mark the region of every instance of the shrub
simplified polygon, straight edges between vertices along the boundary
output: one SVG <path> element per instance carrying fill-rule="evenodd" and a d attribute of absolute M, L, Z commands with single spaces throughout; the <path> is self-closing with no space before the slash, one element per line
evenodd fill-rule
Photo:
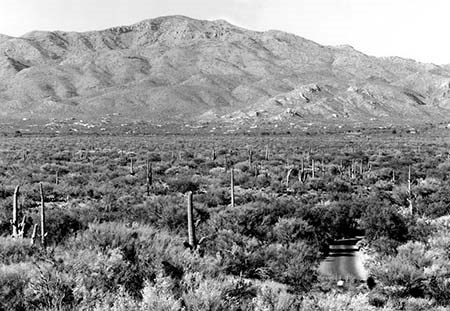
<path fill-rule="evenodd" d="M 196 192 L 199 188 L 199 184 L 188 177 L 186 176 L 178 176 L 175 178 L 171 178 L 167 180 L 168 186 L 169 184 L 169 189 L 174 192 L 185 193 L 189 191 Z"/>
<path fill-rule="evenodd" d="M 186 205 L 186 199 L 183 197 L 172 197 L 166 196 L 162 197 L 160 196 L 152 200 L 144 202 L 144 208 L 147 212 L 146 217 L 142 220 L 159 228 L 174 231 L 178 231 L 187 228 L 186 223 L 187 216 Z"/>
<path fill-rule="evenodd" d="M 369 240 L 375 240 L 383 237 L 400 242 L 406 242 L 408 235 L 408 229 L 406 219 L 397 212 L 394 208 L 376 205 L 372 205 L 367 207 L 362 221 L 366 237 Z"/>
<path fill-rule="evenodd" d="M 374 276 L 384 284 L 390 286 L 397 286 L 394 294 L 403 297 L 410 295 L 414 297 L 423 297 L 424 293 L 424 281 L 425 279 L 424 268 L 431 264 L 430 259 L 425 256 L 426 250 L 424 244 L 417 242 L 410 242 L 404 245 L 403 245 L 398 248 L 398 254 L 394 257 L 389 257 L 385 259 L 381 265 L 373 268 L 371 272 Z"/>
<path fill-rule="evenodd" d="M 284 246 L 273 244 L 264 249 L 260 249 L 264 258 L 263 263 L 267 268 L 267 272 L 271 277 L 273 279 L 293 287 L 295 291 L 305 292 L 310 290 L 312 286 L 317 280 L 317 268 L 319 257 L 320 259 L 319 253 L 316 249 L 302 242 L 298 242 Z"/>
<path fill-rule="evenodd" d="M 86 224 L 83 224 L 75 211 L 66 210 L 61 208 L 57 208 L 53 209 L 47 209 L 46 214 L 46 225 L 47 239 L 47 243 L 52 244 L 57 244 L 61 242 L 68 237 L 73 234 L 84 228 L 85 228 Z M 39 216 L 34 214 L 33 221 L 35 223 L 39 223 Z"/>
<path fill-rule="evenodd" d="M 253 300 L 257 294 L 257 289 L 252 283 L 238 278 L 226 276 L 220 276 L 214 279 L 206 278 L 202 273 L 188 273 L 183 280 L 183 286 L 184 290 L 183 299 L 188 310 L 198 311 L 205 310 L 253 310 Z"/>
<path fill-rule="evenodd" d="M 27 310 L 43 310 L 47 309 L 60 310 L 69 310 L 76 304 L 73 289 L 75 286 L 75 280 L 71 279 L 70 276 L 63 272 L 54 269 L 54 267 L 51 268 L 43 267 L 39 269 L 39 273 L 32 277 L 27 285 L 25 292 L 25 296 L 27 301 Z"/>
<path fill-rule="evenodd" d="M 14 263 L 18 263 L 33 260 L 33 256 L 38 256 L 42 253 L 42 249 L 32 246 L 29 239 L 17 239 L 9 237 L 0 237 L 0 263 L 8 265 Z"/>
<path fill-rule="evenodd" d="M 27 310 L 26 305 L 26 301 L 24 297 L 25 288 L 29 282 L 29 274 L 31 269 L 30 265 L 20 264 L 16 264 L 14 265 L 4 266 L 0 268 L 0 311 L 23 311 Z"/>
<path fill-rule="evenodd" d="M 284 245 L 288 245 L 302 240 L 310 241 L 314 245 L 318 245 L 317 237 L 315 233 L 315 228 L 310 225 L 304 220 L 300 218 L 281 218 L 275 225 L 273 229 L 274 234 L 276 241 Z"/>
<path fill-rule="evenodd" d="M 277 287 L 272 284 L 262 284 L 258 291 L 258 295 L 253 299 L 254 309 L 256 311 L 264 311 L 268 310 L 275 311 L 287 311 L 302 310 L 301 296 L 287 293 L 286 289 L 281 288 Z"/>

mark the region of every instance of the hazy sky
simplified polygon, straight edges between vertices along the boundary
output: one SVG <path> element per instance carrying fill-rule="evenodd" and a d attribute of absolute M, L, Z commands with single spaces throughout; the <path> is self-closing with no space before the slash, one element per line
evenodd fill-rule
<path fill-rule="evenodd" d="M 325 45 L 349 44 L 368 54 L 378 56 L 388 56 L 395 55 L 438 64 L 450 63 L 450 40 L 448 36 L 450 29 L 450 0 L 0 0 L 0 33 L 17 36 L 33 30 L 72 30 L 77 31 L 101 29 L 113 26 L 131 24 L 144 19 L 165 15 L 179 14 L 201 19 L 225 19 L 234 24 L 256 30 L 278 29 L 291 32 Z"/>

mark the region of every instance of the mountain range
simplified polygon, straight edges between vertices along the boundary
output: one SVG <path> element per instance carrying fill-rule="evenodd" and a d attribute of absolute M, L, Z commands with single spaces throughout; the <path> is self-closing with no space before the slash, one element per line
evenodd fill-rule
<path fill-rule="evenodd" d="M 168 16 L 143 21 L 133 25 L 88 32 L 34 31 L 19 37 L 0 35 L 0 118 L 98 118 L 112 114 L 135 120 L 187 120 L 208 121 L 244 118 L 255 120 L 291 120 L 390 121 L 441 121 L 450 119 L 450 66 L 420 63 L 413 60 L 396 57 L 380 58 L 369 56 L 349 46 L 324 46 L 296 35 L 274 30 L 260 32 L 243 29 L 222 20 L 211 21 L 197 20 L 182 16 Z"/>

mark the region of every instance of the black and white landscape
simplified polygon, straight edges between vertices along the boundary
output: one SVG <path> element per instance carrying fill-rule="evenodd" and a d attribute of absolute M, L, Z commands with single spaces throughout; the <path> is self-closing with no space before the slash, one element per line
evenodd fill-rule
<path fill-rule="evenodd" d="M 277 30 L 253 31 L 219 19 L 198 19 L 180 15 L 167 15 L 102 30 L 32 31 L 20 36 L 0 35 L 0 311 L 56 310 L 175 311 L 228 310 L 289 311 L 380 310 L 441 311 L 450 309 L 450 65 L 437 65 L 400 57 L 371 56 L 350 46 L 320 44 L 292 33 Z M 248 7 L 249 1 L 230 1 Z M 343 0 L 343 9 L 355 5 Z"/>

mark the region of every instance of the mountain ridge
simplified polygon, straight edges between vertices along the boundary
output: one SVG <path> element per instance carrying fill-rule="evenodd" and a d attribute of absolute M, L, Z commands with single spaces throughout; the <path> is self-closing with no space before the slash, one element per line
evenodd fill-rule
<path fill-rule="evenodd" d="M 207 21 L 177 15 L 145 20 L 131 25 L 84 32 L 32 31 L 19 38 L 0 35 L 0 117 L 35 118 L 59 118 L 70 117 L 97 118 L 115 113 L 129 119 L 162 121 L 169 120 L 228 120 L 241 119 L 273 121 L 300 122 L 314 119 L 352 121 L 387 120 L 443 121 L 450 118 L 450 65 L 440 66 L 397 57 L 379 58 L 367 55 L 349 46 L 324 46 L 304 38 L 277 30 L 253 31 L 235 26 L 223 20 Z"/>

